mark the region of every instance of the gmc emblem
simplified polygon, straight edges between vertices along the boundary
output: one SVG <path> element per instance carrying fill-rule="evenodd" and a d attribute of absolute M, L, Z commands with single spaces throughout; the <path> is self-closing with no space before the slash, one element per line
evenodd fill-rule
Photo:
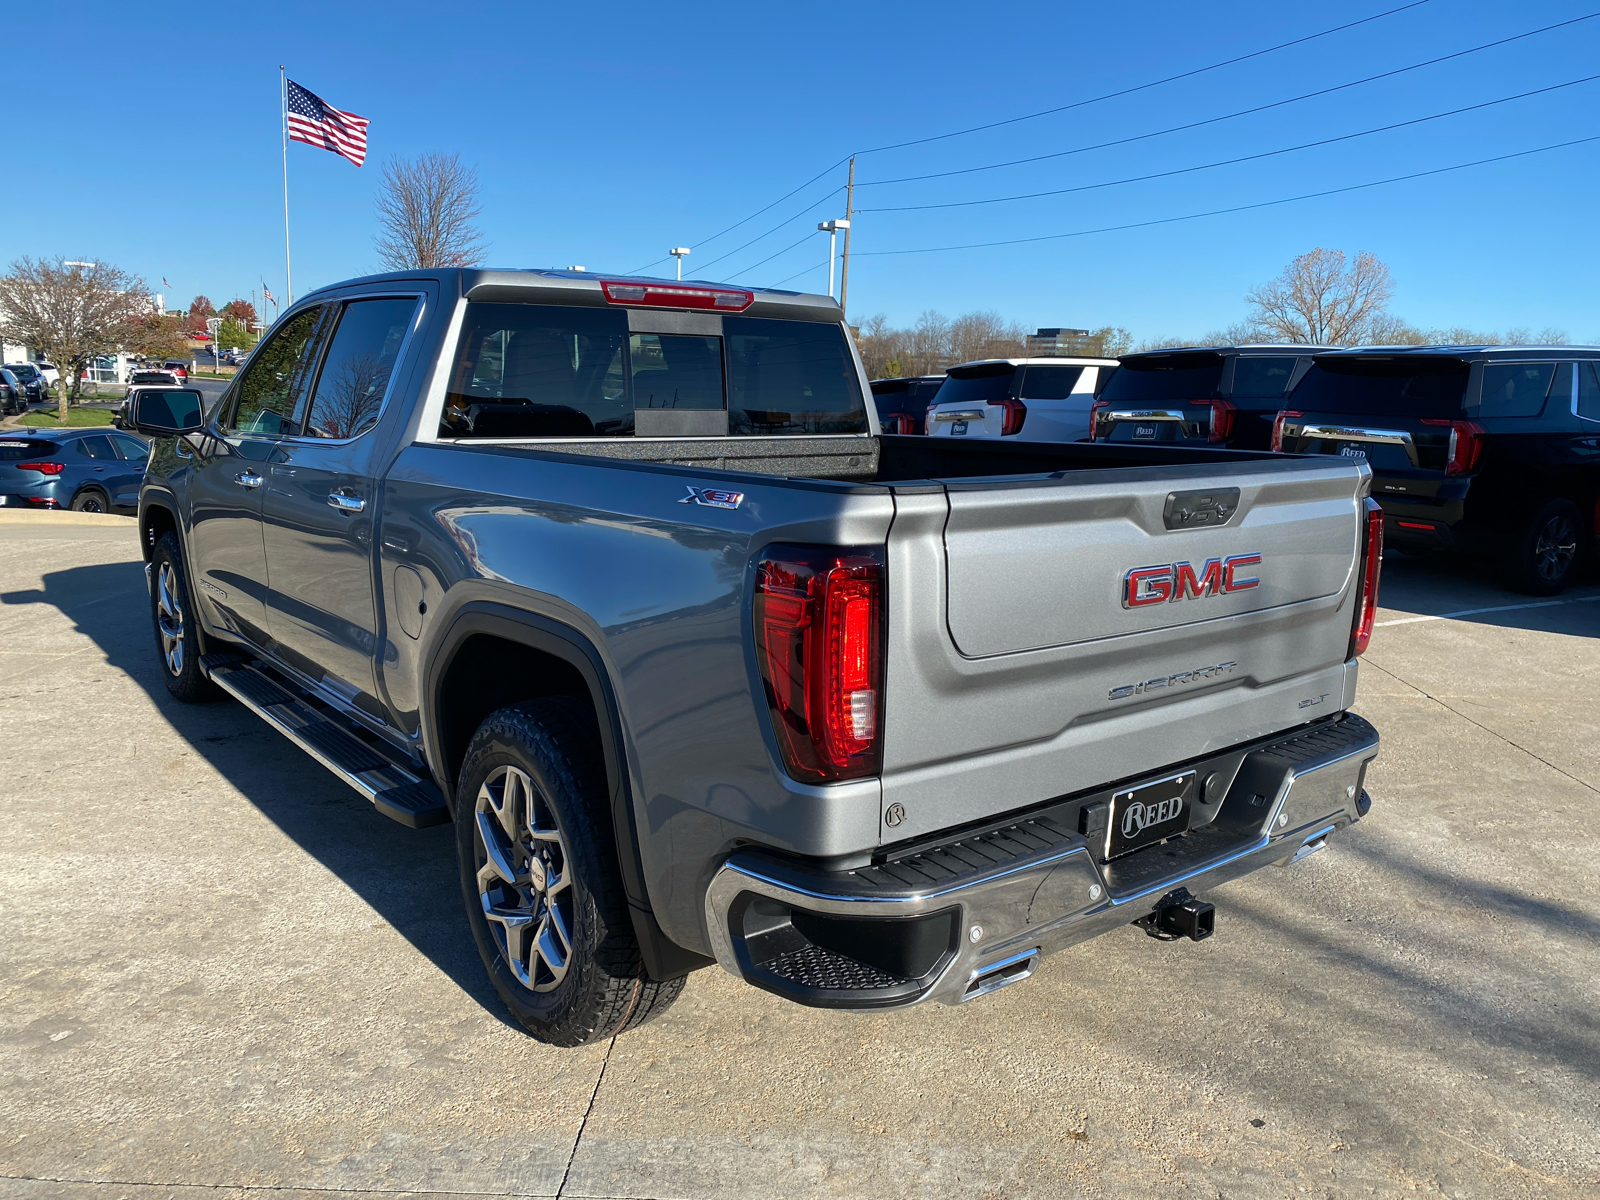
<path fill-rule="evenodd" d="M 1261 563 L 1260 553 L 1245 553 L 1222 558 L 1207 559 L 1198 573 L 1192 563 L 1184 562 L 1143 567 L 1129 570 L 1124 577 L 1122 606 L 1129 609 L 1195 598 L 1233 593 L 1258 587 L 1259 578 L 1242 578 L 1237 573 L 1240 568 Z"/>

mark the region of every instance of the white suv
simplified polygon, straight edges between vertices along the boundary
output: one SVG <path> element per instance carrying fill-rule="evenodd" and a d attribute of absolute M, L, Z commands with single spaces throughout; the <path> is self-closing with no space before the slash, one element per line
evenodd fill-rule
<path fill-rule="evenodd" d="M 1093 402 L 1119 364 L 1113 359 L 1076 357 L 982 360 L 951 367 L 928 412 L 926 426 L 928 435 L 980 438 L 1016 437 L 1022 440 L 1055 441 L 1088 440 Z"/>

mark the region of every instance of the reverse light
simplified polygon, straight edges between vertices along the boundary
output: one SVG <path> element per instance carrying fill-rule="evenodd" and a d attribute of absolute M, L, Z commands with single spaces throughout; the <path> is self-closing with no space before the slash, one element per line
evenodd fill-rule
<path fill-rule="evenodd" d="M 988 400 L 989 405 L 1005 409 L 1002 421 L 1001 436 L 1011 436 L 1020 432 L 1026 419 L 1027 409 L 1021 399 Z"/>
<path fill-rule="evenodd" d="M 1225 441 L 1230 435 L 1234 424 L 1236 408 L 1230 402 L 1223 400 L 1208 400 L 1197 402 L 1210 408 L 1211 412 L 1208 441 L 1214 443 Z"/>
<path fill-rule="evenodd" d="M 1277 415 L 1273 423 L 1270 446 L 1271 451 L 1283 453 L 1283 431 L 1286 420 L 1300 417 L 1304 415 L 1302 412 L 1290 410 L 1281 410 Z"/>
<path fill-rule="evenodd" d="M 1462 420 L 1424 419 L 1419 423 L 1431 426 L 1448 426 L 1450 430 L 1447 451 L 1446 474 L 1463 474 L 1473 469 L 1477 464 L 1485 445 L 1486 431 L 1475 422 Z"/>
<path fill-rule="evenodd" d="M 602 291 L 610 303 L 672 308 L 742 312 L 753 303 L 754 295 L 750 290 L 645 282 L 600 280 Z"/>
<path fill-rule="evenodd" d="M 1347 659 L 1352 659 L 1364 653 L 1370 643 L 1376 615 L 1383 546 L 1383 511 L 1376 502 L 1369 498 L 1365 502 L 1365 538 L 1360 587 L 1360 602 L 1353 625 Z"/>
<path fill-rule="evenodd" d="M 32 470 L 51 477 L 58 476 L 62 473 L 65 465 L 59 462 L 42 461 L 17 463 L 13 465 L 18 469 L 23 470 Z"/>
<path fill-rule="evenodd" d="M 790 775 L 804 782 L 827 782 L 877 774 L 881 766 L 884 566 L 872 552 L 808 546 L 776 545 L 767 548 L 757 567 L 753 620 L 758 663 L 778 745 Z"/>

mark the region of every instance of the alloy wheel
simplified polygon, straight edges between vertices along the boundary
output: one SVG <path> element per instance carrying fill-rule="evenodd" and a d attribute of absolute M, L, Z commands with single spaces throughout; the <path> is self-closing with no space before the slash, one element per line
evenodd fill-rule
<path fill-rule="evenodd" d="M 1557 515 L 1549 520 L 1540 531 L 1535 547 L 1535 568 L 1540 578 L 1548 583 L 1555 583 L 1561 580 L 1569 571 L 1578 551 L 1578 539 L 1575 525 L 1567 516 Z"/>
<path fill-rule="evenodd" d="M 572 957 L 573 900 L 567 847 L 549 803 L 527 772 L 513 766 L 496 767 L 479 790 L 475 807 L 476 878 L 483 912 L 500 952 L 520 984 L 536 992 L 549 992 L 567 976 Z"/>
<path fill-rule="evenodd" d="M 185 621 L 177 590 L 177 579 L 172 562 L 168 560 L 161 562 L 157 576 L 157 610 L 156 617 L 165 664 L 174 677 L 181 677 L 185 663 Z"/>

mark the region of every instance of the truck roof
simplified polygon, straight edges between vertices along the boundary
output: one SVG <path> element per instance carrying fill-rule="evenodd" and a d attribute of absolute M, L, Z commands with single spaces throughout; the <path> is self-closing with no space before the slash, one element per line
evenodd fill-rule
<path fill-rule="evenodd" d="M 611 305 L 601 287 L 601 281 L 644 284 L 665 288 L 712 288 L 752 293 L 754 303 L 739 315 L 834 321 L 842 320 L 842 311 L 831 297 L 772 288 L 754 287 L 742 284 L 565 269 L 533 268 L 449 268 L 382 273 L 341 281 L 307 294 L 302 301 L 323 292 L 373 284 L 430 281 L 438 283 L 446 294 L 486 302 L 536 301 L 601 307 Z"/>

